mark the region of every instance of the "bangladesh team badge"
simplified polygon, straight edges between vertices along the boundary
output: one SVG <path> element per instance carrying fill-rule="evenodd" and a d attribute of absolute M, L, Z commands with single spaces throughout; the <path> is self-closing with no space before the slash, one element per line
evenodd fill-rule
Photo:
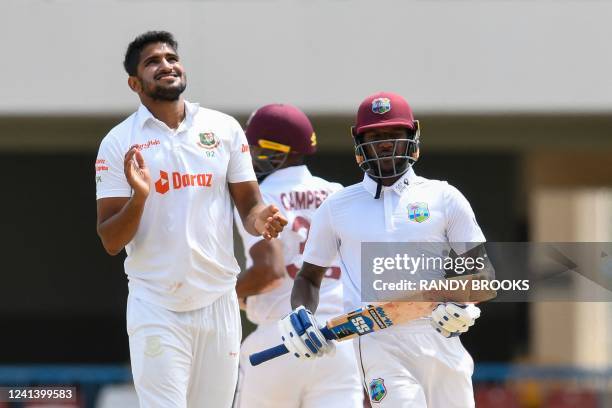
<path fill-rule="evenodd" d="M 215 148 L 219 145 L 219 141 L 213 132 L 204 132 L 199 134 L 199 139 L 198 145 L 203 148 L 209 150 L 211 150 Z"/>
<path fill-rule="evenodd" d="M 377 98 L 372 101 L 372 112 L 379 114 L 384 114 L 390 111 L 391 109 L 391 103 L 389 98 Z"/>
<path fill-rule="evenodd" d="M 409 220 L 416 222 L 421 223 L 425 221 L 430 217 L 430 213 L 428 208 L 428 204 L 423 202 L 415 202 L 417 203 L 412 203 L 408 205 L 408 210 Z"/>
<path fill-rule="evenodd" d="M 386 388 L 384 384 L 384 380 L 382 378 L 378 378 L 372 380 L 369 385 L 370 396 L 371 402 L 378 403 L 386 396 L 387 392 Z"/>

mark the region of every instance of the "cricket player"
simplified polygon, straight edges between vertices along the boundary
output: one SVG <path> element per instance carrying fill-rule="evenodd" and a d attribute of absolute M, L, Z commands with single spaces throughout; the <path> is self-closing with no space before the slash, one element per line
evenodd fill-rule
<path fill-rule="evenodd" d="M 140 98 L 141 104 L 137 111 L 110 131 L 102 141 L 96 161 L 97 215 L 97 232 L 107 252 L 113 256 L 126 249 L 125 271 L 128 278 L 127 326 L 133 377 L 141 407 L 212 407 L 226 408 L 231 406 L 237 381 L 238 357 L 241 335 L 239 308 L 234 288 L 239 268 L 233 254 L 232 217 L 232 198 L 240 215 L 244 229 L 249 233 L 270 239 L 278 235 L 286 221 L 274 206 L 263 204 L 251 162 L 246 138 L 239 124 L 231 117 L 184 100 L 182 94 L 186 86 L 185 70 L 179 59 L 176 42 L 170 32 L 145 32 L 128 45 L 124 63 L 129 86 Z"/>
<path fill-rule="evenodd" d="M 290 297 L 294 279 L 302 263 L 302 254 L 313 214 L 329 195 L 339 190 L 343 186 L 313 176 L 304 162 L 304 155 L 315 154 L 317 141 L 312 125 L 306 115 L 296 107 L 286 104 L 272 104 L 261 107 L 251 115 L 245 131 L 250 147 L 256 174 L 260 180 L 260 187 L 265 202 L 279 208 L 288 221 L 288 225 L 276 241 L 267 241 L 249 234 L 238 224 L 245 250 L 247 269 L 239 275 L 236 290 L 240 298 L 246 298 L 247 318 L 259 326 L 244 341 L 241 350 L 239 386 L 236 403 L 236 408 L 305 408 L 330 407 L 363 408 L 363 393 L 353 348 L 350 343 L 339 344 L 333 357 L 318 360 L 314 363 L 297 359 L 277 359 L 259 367 L 252 367 L 247 357 L 279 339 L 278 320 L 291 312 Z M 323 321 L 342 313 L 342 286 L 340 282 L 340 268 L 333 260 L 323 273 L 317 318 Z"/>
<path fill-rule="evenodd" d="M 290 353 L 303 360 L 327 354 L 333 348 L 318 329 L 323 325 L 312 314 L 317 308 L 321 282 L 327 268 L 339 255 L 347 310 L 363 306 L 361 295 L 361 242 L 440 242 L 457 243 L 483 243 L 485 239 L 468 202 L 457 189 L 442 181 L 432 180 L 417 176 L 411 166 L 419 157 L 419 126 L 408 103 L 395 93 L 381 92 L 365 98 L 358 110 L 356 124 L 352 130 L 359 167 L 365 172 L 363 181 L 339 191 L 324 201 L 313 217 L 310 233 L 303 257 L 303 265 L 294 282 L 291 301 L 295 310 L 279 322 L 280 337 Z M 392 327 L 357 338 L 354 342 L 363 381 L 373 406 L 400 408 L 406 407 L 463 408 L 474 406 L 472 383 L 473 361 L 457 336 L 473 325 L 480 312 L 474 304 L 441 303 L 432 311 L 432 316 Z M 414 217 L 415 207 L 420 208 L 418 217 Z"/>

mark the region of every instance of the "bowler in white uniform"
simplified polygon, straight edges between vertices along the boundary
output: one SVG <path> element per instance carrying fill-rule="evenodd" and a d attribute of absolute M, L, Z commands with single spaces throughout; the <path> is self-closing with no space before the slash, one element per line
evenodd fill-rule
<path fill-rule="evenodd" d="M 241 328 L 238 304 L 234 288 L 239 268 L 233 254 L 232 217 L 232 199 L 237 208 L 245 231 L 269 239 L 277 236 L 286 222 L 275 207 L 263 204 L 250 158 L 246 138 L 239 124 L 232 117 L 185 101 L 182 96 L 186 83 L 185 71 L 178 56 L 176 42 L 169 32 L 147 32 L 134 40 L 128 47 L 124 62 L 130 88 L 139 96 L 141 104 L 137 111 L 111 130 L 101 143 L 96 161 L 97 214 L 97 232 L 106 251 L 113 256 L 126 249 L 125 271 L 128 279 L 127 325 L 133 378 L 141 407 L 183 408 L 188 407 L 231 407 L 236 385 Z"/>

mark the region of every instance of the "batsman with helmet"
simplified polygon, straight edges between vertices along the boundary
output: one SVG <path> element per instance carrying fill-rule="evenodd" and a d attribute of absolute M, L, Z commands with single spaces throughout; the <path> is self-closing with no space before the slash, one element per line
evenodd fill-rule
<path fill-rule="evenodd" d="M 368 242 L 445 242 L 455 249 L 453 243 L 470 243 L 469 251 L 481 248 L 485 238 L 465 197 L 454 187 L 443 181 L 426 179 L 415 174 L 413 166 L 419 158 L 420 128 L 408 103 L 399 94 L 380 92 L 366 98 L 359 107 L 355 125 L 352 129 L 357 163 L 365 173 L 363 180 L 336 193 L 323 202 L 314 215 L 303 257 L 303 265 L 294 282 L 291 298 L 294 311 L 279 321 L 281 339 L 289 352 L 298 358 L 307 360 L 328 354 L 334 347 L 321 333 L 319 319 L 313 316 L 318 307 L 321 282 L 327 268 L 339 258 L 346 311 L 367 305 L 361 299 L 361 243 Z M 441 302 L 433 311 L 430 317 L 392 326 L 355 339 L 354 346 L 363 383 L 373 404 L 382 407 L 400 408 L 404 407 L 465 408 L 474 406 L 472 383 L 473 361 L 457 336 L 469 329 L 480 314 L 479 308 L 472 304 Z M 410 210 L 416 207 L 420 208 L 419 217 L 411 217 Z M 464 254 L 465 248 L 458 249 L 457 254 Z"/>

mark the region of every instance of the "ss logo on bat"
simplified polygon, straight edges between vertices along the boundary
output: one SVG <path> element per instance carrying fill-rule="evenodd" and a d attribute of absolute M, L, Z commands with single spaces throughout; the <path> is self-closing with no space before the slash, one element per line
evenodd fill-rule
<path fill-rule="evenodd" d="M 351 319 L 351 322 L 355 327 L 360 335 L 366 333 L 370 331 L 370 328 L 365 321 L 362 316 L 358 316 Z"/>

